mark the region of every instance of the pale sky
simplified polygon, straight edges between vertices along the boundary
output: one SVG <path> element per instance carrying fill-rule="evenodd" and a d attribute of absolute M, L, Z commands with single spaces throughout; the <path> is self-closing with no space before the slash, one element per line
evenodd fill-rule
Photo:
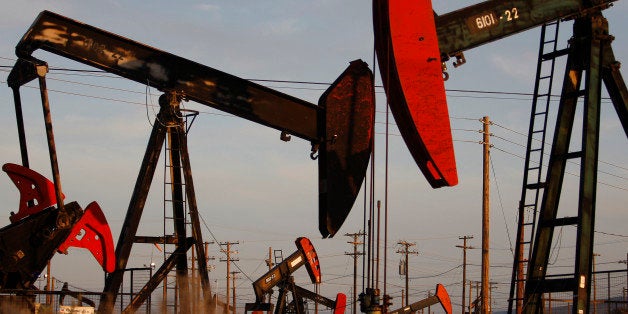
<path fill-rule="evenodd" d="M 461 292 L 462 256 L 460 236 L 473 235 L 470 245 L 481 248 L 482 149 L 479 119 L 488 115 L 492 121 L 491 226 L 491 281 L 498 283 L 493 295 L 495 308 L 506 308 L 512 264 L 511 248 L 516 234 L 516 214 L 521 188 L 531 97 L 523 95 L 462 92 L 454 90 L 518 93 L 532 93 L 540 32 L 539 28 L 465 52 L 468 63 L 457 69 L 450 68 L 448 99 L 460 184 L 451 188 L 431 189 L 410 156 L 391 118 L 388 174 L 388 293 L 392 295 L 395 309 L 399 305 L 404 282 L 398 274 L 398 240 L 413 242 L 419 254 L 410 257 L 411 301 L 423 299 L 439 282 L 445 285 L 458 312 Z M 39 12 L 46 9 L 217 69 L 248 79 L 332 82 L 353 59 L 364 59 L 373 70 L 373 33 L 370 1 L 130 1 L 4 1 L 0 15 L 0 100 L 0 121 L 5 130 L 0 141 L 0 162 L 20 163 L 20 157 L 12 96 L 5 80 L 15 60 L 14 48 Z M 317 163 L 309 159 L 310 144 L 295 137 L 288 143 L 280 141 L 279 132 L 192 102 L 183 105 L 201 112 L 188 135 L 190 157 L 205 240 L 224 242 L 240 242 L 232 248 L 239 251 L 238 303 L 254 301 L 251 281 L 263 275 L 269 247 L 283 250 L 284 257 L 295 251 L 294 240 L 301 235 L 311 238 L 320 256 L 323 276 L 322 294 L 330 298 L 343 291 L 350 300 L 353 260 L 344 253 L 354 251 L 344 234 L 362 231 L 362 192 L 345 224 L 334 238 L 322 240 L 318 231 Z M 94 200 L 100 204 L 110 224 L 116 244 L 154 118 L 159 91 L 152 89 L 146 95 L 146 86 L 104 74 L 78 74 L 54 69 L 93 69 L 84 65 L 41 51 L 34 55 L 49 63 L 51 70 L 47 77 L 63 190 L 67 201 L 77 201 L 84 206 Z M 610 101 L 603 101 L 597 203 L 595 248 L 599 270 L 623 269 L 628 249 L 626 204 L 628 200 L 628 142 Z M 26 130 L 32 168 L 51 178 L 38 89 L 22 88 Z M 86 250 L 70 249 L 70 255 L 53 257 L 53 276 L 90 291 L 102 290 L 102 271 Z M 163 158 L 161 159 L 137 235 L 163 235 Z M 620 0 L 604 13 L 609 21 L 615 55 L 619 61 L 628 60 L 628 5 Z M 375 198 L 384 201 L 385 97 L 382 88 L 377 89 Z M 269 87 L 316 104 L 327 86 L 304 84 L 262 82 Z M 210 278 L 214 294 L 225 295 L 225 256 L 213 244 Z M 10 211 L 16 210 L 19 194 L 7 176 L 0 180 L 0 199 L 5 205 L 0 217 L 7 225 Z M 135 244 L 127 267 L 141 267 L 152 260 L 159 264 L 164 256 L 152 246 Z M 552 260 L 569 266 L 574 254 L 572 238 L 576 228 L 569 227 Z M 561 209 L 572 210 L 577 200 L 577 176 L 567 174 Z M 480 279 L 480 250 L 469 250 L 467 279 Z M 433 9 L 440 15 L 479 1 L 437 1 Z M 561 23 L 562 46 L 571 34 L 571 22 Z M 297 282 L 312 289 L 303 269 L 297 273 Z M 577 173 L 577 166 L 569 166 L 569 173 Z M 376 68 L 377 86 L 382 85 Z M 562 80 L 562 69 L 555 75 Z"/>

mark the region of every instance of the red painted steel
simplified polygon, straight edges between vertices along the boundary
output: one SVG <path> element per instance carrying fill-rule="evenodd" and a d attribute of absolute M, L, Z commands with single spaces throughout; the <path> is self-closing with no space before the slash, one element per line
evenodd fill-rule
<path fill-rule="evenodd" d="M 346 295 L 343 293 L 338 293 L 337 295 L 335 304 L 336 304 L 334 309 L 333 314 L 344 314 L 346 307 Z"/>
<path fill-rule="evenodd" d="M 452 307 L 450 299 L 448 293 L 442 284 L 437 284 L 436 292 L 435 294 L 437 297 L 446 313 L 451 314 L 452 312 Z"/>
<path fill-rule="evenodd" d="M 305 237 L 299 237 L 295 242 L 296 246 L 306 259 L 305 265 L 309 275 L 312 283 L 321 283 L 321 274 L 319 261 L 318 256 L 314 247 L 309 239 Z"/>
<path fill-rule="evenodd" d="M 58 251 L 67 255 L 67 248 L 72 247 L 83 248 L 88 249 L 106 272 L 110 273 L 115 270 L 115 255 L 112 235 L 107 221 L 100 207 L 96 202 L 92 202 L 86 208 L 82 216 L 79 220 L 73 227 L 67 239 L 59 246 Z"/>
<path fill-rule="evenodd" d="M 441 64 L 434 14 L 430 0 L 374 0 L 373 7 L 376 49 L 380 71 L 388 99 L 390 108 L 403 138 L 415 161 L 433 188 L 457 185 L 458 180 Z"/>
<path fill-rule="evenodd" d="M 11 224 L 47 208 L 53 206 L 57 203 L 55 192 L 54 184 L 49 180 L 40 174 L 26 167 L 17 164 L 7 163 L 2 168 L 14 183 L 20 192 L 20 198 L 18 212 L 11 215 L 10 218 Z M 65 200 L 65 196 L 62 193 L 62 196 Z"/>

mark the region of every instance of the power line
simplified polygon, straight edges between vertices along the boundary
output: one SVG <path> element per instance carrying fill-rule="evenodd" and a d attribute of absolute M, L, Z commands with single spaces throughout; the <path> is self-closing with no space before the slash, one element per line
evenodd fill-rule
<path fill-rule="evenodd" d="M 508 151 L 500 148 L 496 146 L 492 146 L 492 148 L 493 148 L 504 153 L 521 159 L 525 159 L 524 157 Z M 628 188 L 626 188 L 615 185 L 601 181 L 597 181 L 598 184 L 618 189 L 626 191 L 628 191 Z M 575 177 L 579 177 L 579 174 L 572 173 L 567 171 L 565 171 L 565 173 Z M 548 165 L 544 165 L 545 168 Z"/>
<path fill-rule="evenodd" d="M 210 234 L 216 244 L 218 244 L 221 251 L 221 252 L 225 253 L 224 252 L 222 248 L 222 242 L 218 241 L 216 237 L 208 226 L 202 215 L 199 212 L 199 216 L 205 227 Z M 249 277 L 247 273 L 242 270 L 238 264 L 234 262 L 233 264 L 250 282 L 254 282 L 254 280 Z"/>
<path fill-rule="evenodd" d="M 480 90 L 458 89 L 446 89 L 446 92 L 476 94 L 494 95 L 517 96 L 533 97 L 533 93 L 521 92 L 512 92 L 500 91 Z M 254 82 L 275 83 L 300 84 L 303 85 L 314 85 L 329 86 L 333 83 L 329 82 L 306 81 L 298 80 L 288 80 L 270 79 L 248 78 L 247 80 Z M 108 72 L 101 70 L 63 68 L 49 67 L 49 71 L 70 72 L 74 73 L 99 74 L 108 74 Z M 15 58 L 0 57 L 0 59 L 11 61 L 16 61 Z M 12 69 L 14 67 L 12 66 L 1 65 L 0 68 Z M 530 99 L 502 98 L 498 99 L 502 99 L 529 100 Z M 383 88 L 383 85 L 375 85 L 375 88 Z M 461 97 L 474 98 L 479 98 L 474 96 L 463 96 Z M 119 76 L 106 76 L 113 78 L 119 78 Z M 604 97 L 603 100 L 611 100 L 607 97 Z M 452 97 L 460 97 L 462 96 L 452 95 Z M 557 97 L 559 95 L 552 95 Z"/>
<path fill-rule="evenodd" d="M 425 279 L 429 278 L 438 277 L 445 274 L 450 272 L 463 266 L 462 264 L 459 265 L 454 267 L 438 274 L 426 276 L 414 277 L 410 277 L 410 279 Z M 472 264 L 467 264 L 470 265 L 474 265 Z M 478 266 L 476 265 L 475 265 L 473 266 Z"/>
<path fill-rule="evenodd" d="M 517 146 L 523 147 L 527 147 L 524 145 L 493 134 L 490 135 L 493 137 L 499 139 Z M 616 174 L 601 170 L 598 169 L 598 172 L 601 173 L 621 179 L 626 180 L 628 180 L 628 177 L 626 177 Z M 615 165 L 611 163 L 607 162 L 603 162 L 604 163 L 610 166 L 613 166 L 622 169 L 628 170 L 618 165 Z M 580 164 L 572 160 L 568 160 L 567 162 L 573 165 L 578 165 Z M 546 156 L 550 156 L 550 154 L 546 152 L 543 154 Z M 549 143 L 545 143 L 546 146 Z M 598 161 L 600 162 L 602 163 L 602 161 Z M 536 140 L 539 141 L 541 140 Z"/>
<path fill-rule="evenodd" d="M 96 99 L 132 104 L 146 106 L 148 104 L 107 97 L 89 95 L 80 93 L 70 92 L 52 89 L 48 91 L 70 95 Z M 50 78 L 50 80 L 55 80 L 67 83 L 105 89 L 116 91 L 120 91 L 137 94 L 143 94 L 147 93 L 125 89 L 73 81 L 60 79 Z M 515 95 L 532 95 L 527 93 L 472 90 L 455 89 L 450 91 L 457 92 L 494 94 Z M 329 83 L 319 82 L 299 81 L 281 80 L 259 79 L 250 79 L 251 81 L 268 82 L 275 82 L 301 84 L 329 85 Z M 59 68 L 50 68 L 51 70 L 62 71 L 86 73 L 108 73 L 101 70 L 90 70 Z M 504 126 L 495 122 L 491 122 L 491 124 L 527 138 L 527 135 L 523 133 Z M 524 145 L 498 136 L 490 135 L 515 145 L 525 147 Z M 628 170 L 628 168 L 600 160 L 600 163 L 626 170 Z M 231 115 L 222 113 L 208 112 L 201 113 L 212 115 L 234 117 Z M 599 172 L 619 178 L 628 180 L 628 178 L 607 172 L 601 171 Z M 450 119 L 476 120 L 476 119 L 464 117 L 450 117 Z M 25 85 L 26 88 L 38 89 L 39 87 Z M 474 131 L 476 130 L 458 129 L 451 130 Z M 12 68 L 12 66 L 0 66 L 0 68 Z M 4 57 L 0 58 L 8 60 L 14 60 Z M 537 138 L 532 140 L 540 141 Z M 384 122 L 374 122 L 381 124 Z M 6 81 L 1 82 L 6 84 Z M 391 134 L 397 136 L 396 134 Z"/>
<path fill-rule="evenodd" d="M 508 225 L 506 221 L 506 216 L 504 210 L 503 202 L 498 182 L 497 183 L 497 178 L 493 162 L 492 161 L 492 157 L 489 157 L 489 160 L 495 184 L 497 191 L 499 202 L 500 207 L 504 221 L 504 223 L 506 231 L 508 238 L 508 242 L 510 246 L 510 250 L 513 254 L 514 256 L 514 251 L 512 247 L 511 237 Z"/>
<path fill-rule="evenodd" d="M 136 102 L 113 98 L 89 95 L 80 93 L 69 92 L 53 89 L 49 89 L 49 91 L 58 93 L 95 99 L 111 101 L 144 106 L 151 106 L 155 107 L 155 105 L 144 103 Z M 233 115 L 218 112 L 200 111 L 199 113 L 217 116 L 233 117 Z M 502 149 L 498 147 L 493 147 L 502 152 L 524 160 L 524 157 Z M 602 185 L 628 191 L 628 189 L 604 182 L 597 181 Z M 628 180 L 628 178 L 604 171 L 598 170 L 599 172 L 622 179 Z M 518 134 L 523 134 L 519 132 L 492 122 L 492 124 Z M 627 168 L 607 162 L 599 161 L 601 163 L 627 170 Z M 91 86 L 95 86 L 115 90 L 119 90 L 136 93 L 135 92 L 128 90 L 105 87 L 89 84 Z M 519 146 L 523 146 L 522 145 L 506 139 L 502 137 L 495 137 Z M 477 143 L 476 141 L 454 140 L 456 142 L 464 142 Z M 24 85 L 24 87 L 34 89 L 39 89 L 39 87 Z M 455 119 L 475 120 L 476 119 L 455 117 Z M 573 173 L 565 172 L 571 175 L 578 177 L 579 176 Z M 467 129 L 458 129 L 464 131 L 472 131 Z M 395 136 L 402 136 L 398 134 L 388 134 Z M 374 134 L 382 135 L 381 131 Z M 0 83 L 6 83 L 6 81 L 0 81 Z"/>
<path fill-rule="evenodd" d="M 524 132 L 517 131 L 515 130 L 493 122 L 492 124 L 498 127 L 506 130 L 524 137 L 525 138 L 529 137 L 527 136 L 529 135 L 522 133 Z M 607 164 L 607 165 L 615 167 L 628 171 L 628 167 L 625 167 L 607 162 L 600 160 L 598 160 L 600 163 Z M 542 140 L 534 138 L 532 140 L 539 142 L 542 142 Z M 543 141 L 543 145 L 549 145 L 549 143 Z M 516 145 L 526 147 L 520 144 L 512 143 Z M 545 153 L 545 155 L 550 155 L 547 153 Z"/>

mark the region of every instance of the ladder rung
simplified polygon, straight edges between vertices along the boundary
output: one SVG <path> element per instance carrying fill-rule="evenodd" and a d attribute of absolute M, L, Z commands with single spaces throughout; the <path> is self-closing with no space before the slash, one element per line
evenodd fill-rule
<path fill-rule="evenodd" d="M 567 217 L 559 218 L 555 219 L 556 226 L 574 225 L 578 223 L 579 222 L 579 218 L 578 216 L 575 216 L 571 217 Z"/>
<path fill-rule="evenodd" d="M 575 217 L 568 217 L 558 218 L 551 220 L 540 222 L 541 227 L 554 227 L 561 226 L 574 225 L 578 223 L 579 219 L 577 216 L 573 216 Z"/>
<path fill-rule="evenodd" d="M 544 111 L 540 112 L 534 113 L 534 115 L 546 115 L 547 113 L 547 111 Z"/>
<path fill-rule="evenodd" d="M 186 202 L 186 200 L 176 200 L 168 199 L 164 199 L 164 202 L 175 203 L 180 203 L 185 204 Z"/>
<path fill-rule="evenodd" d="M 538 286 L 544 293 L 555 292 L 561 292 L 574 291 L 576 287 L 576 280 L 573 278 L 563 278 L 561 279 L 546 279 L 541 282 Z"/>
<path fill-rule="evenodd" d="M 545 54 L 542 55 L 542 59 L 546 61 L 547 60 L 555 59 L 555 58 L 566 55 L 569 53 L 570 49 L 569 48 L 566 48 L 558 50 Z"/>
<path fill-rule="evenodd" d="M 564 93 L 562 95 L 564 99 L 568 99 L 577 98 L 584 96 L 584 91 L 582 90 L 577 90 L 579 91 L 575 91 Z"/>
<path fill-rule="evenodd" d="M 542 182 L 538 182 L 540 183 L 527 184 L 526 187 L 526 189 L 530 190 L 534 190 L 544 188 L 546 187 L 546 183 Z"/>
<path fill-rule="evenodd" d="M 165 182 L 164 181 L 164 185 L 170 185 L 181 186 L 185 186 L 185 183 L 181 182 L 182 183 Z"/>
<path fill-rule="evenodd" d="M 580 158 L 582 157 L 583 153 L 582 151 L 578 151 L 576 152 L 571 152 L 564 155 L 565 159 L 569 159 Z"/>

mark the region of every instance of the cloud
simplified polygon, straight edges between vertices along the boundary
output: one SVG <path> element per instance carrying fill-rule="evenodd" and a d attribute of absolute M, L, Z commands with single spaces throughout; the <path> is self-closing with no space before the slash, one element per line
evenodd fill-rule
<path fill-rule="evenodd" d="M 196 8 L 202 11 L 206 11 L 215 12 L 220 10 L 220 6 L 211 4 L 205 3 L 201 4 L 196 5 Z"/>
<path fill-rule="evenodd" d="M 535 53 L 527 51 L 519 54 L 496 54 L 490 57 L 490 61 L 495 68 L 507 75 L 520 81 L 527 82 L 535 76 L 535 66 L 529 66 L 534 64 L 537 57 Z"/>
<path fill-rule="evenodd" d="M 280 37 L 286 36 L 293 35 L 300 32 L 302 29 L 299 24 L 299 20 L 295 18 L 290 18 L 277 21 L 272 21 L 268 23 L 263 27 L 264 31 L 263 34 L 270 37 L 277 36 L 282 36 Z"/>

